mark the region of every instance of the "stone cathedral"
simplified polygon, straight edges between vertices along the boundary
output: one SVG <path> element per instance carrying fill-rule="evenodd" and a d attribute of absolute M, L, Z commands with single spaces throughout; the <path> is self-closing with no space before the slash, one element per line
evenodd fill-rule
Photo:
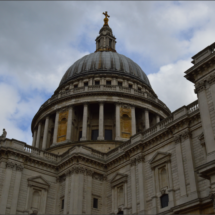
<path fill-rule="evenodd" d="M 96 40 L 95 52 L 85 56 L 77 61 L 66 71 L 53 95 L 40 108 L 34 117 L 31 126 L 33 138 L 33 144 L 29 145 L 16 139 L 7 139 L 5 130 L 0 139 L 0 214 L 215 214 L 215 42 L 192 57 L 193 66 L 185 72 L 185 78 L 194 84 L 198 100 L 194 101 L 190 105 L 179 107 L 174 113 L 159 99 L 153 90 L 145 73 L 135 62 L 123 55 L 116 53 L 116 39 L 108 23 L 108 15 L 106 11 L 103 25 Z"/>

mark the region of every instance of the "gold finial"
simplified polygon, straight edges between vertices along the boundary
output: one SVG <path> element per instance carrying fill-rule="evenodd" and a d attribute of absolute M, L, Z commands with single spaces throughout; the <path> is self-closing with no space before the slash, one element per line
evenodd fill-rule
<path fill-rule="evenodd" d="M 104 22 L 104 26 L 108 26 L 108 21 L 110 20 L 106 17 L 110 17 L 107 12 L 107 11 L 104 13 L 103 11 L 104 16 L 105 15 Z"/>

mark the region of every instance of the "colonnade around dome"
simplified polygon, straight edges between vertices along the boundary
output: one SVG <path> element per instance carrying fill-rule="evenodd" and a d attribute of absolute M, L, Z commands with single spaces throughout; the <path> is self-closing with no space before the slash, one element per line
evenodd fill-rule
<path fill-rule="evenodd" d="M 65 84 L 57 89 L 54 95 L 48 101 L 44 103 L 39 111 L 41 115 L 32 123 L 33 129 L 33 146 L 40 149 L 51 149 L 53 147 L 70 143 L 78 143 L 85 144 L 101 151 L 106 152 L 118 146 L 121 142 L 126 141 L 133 135 L 144 130 L 149 128 L 159 122 L 167 116 L 169 109 L 157 97 L 151 88 L 137 81 L 130 78 L 107 75 L 90 75 L 87 77 L 80 77 Z M 57 110 L 53 111 L 53 105 L 55 108 L 58 106 Z"/>

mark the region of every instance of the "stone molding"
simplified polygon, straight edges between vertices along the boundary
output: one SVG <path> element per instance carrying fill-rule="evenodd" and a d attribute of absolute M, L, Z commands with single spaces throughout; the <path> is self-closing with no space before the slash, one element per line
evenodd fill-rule
<path fill-rule="evenodd" d="M 128 175 L 127 174 L 117 173 L 113 176 L 113 177 L 110 182 L 111 184 L 111 186 L 112 188 L 118 185 L 123 183 L 127 183 L 128 179 Z"/>
<path fill-rule="evenodd" d="M 162 164 L 166 163 L 171 162 L 171 153 L 165 152 L 161 152 L 159 151 L 156 153 L 155 154 L 149 162 L 149 163 L 151 167 L 151 169 L 153 169 Z"/>
<path fill-rule="evenodd" d="M 50 185 L 45 178 L 40 175 L 39 176 L 33 177 L 27 179 L 28 181 L 28 186 L 33 187 L 31 186 L 36 187 L 46 190 L 48 190 L 50 186 Z"/>
<path fill-rule="evenodd" d="M 6 168 L 16 169 L 14 170 L 18 171 L 23 171 L 24 167 L 23 165 L 19 164 L 9 161 L 7 162 L 6 163 Z"/>

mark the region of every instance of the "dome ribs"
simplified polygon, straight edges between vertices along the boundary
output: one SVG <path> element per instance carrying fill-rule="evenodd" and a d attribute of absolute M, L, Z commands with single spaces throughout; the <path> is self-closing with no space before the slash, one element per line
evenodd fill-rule
<path fill-rule="evenodd" d="M 79 73 L 84 73 L 85 75 L 88 71 L 90 73 L 97 72 L 98 70 L 106 72 L 115 73 L 124 73 L 140 80 L 144 83 L 151 87 L 150 83 L 147 76 L 142 70 L 140 66 L 130 59 L 123 55 L 119 54 L 115 52 L 104 52 L 106 51 L 100 52 L 99 51 L 85 56 L 78 60 L 67 70 L 62 79 L 59 86 L 66 82 L 74 77 L 77 77 L 77 75 L 82 75 Z"/>

